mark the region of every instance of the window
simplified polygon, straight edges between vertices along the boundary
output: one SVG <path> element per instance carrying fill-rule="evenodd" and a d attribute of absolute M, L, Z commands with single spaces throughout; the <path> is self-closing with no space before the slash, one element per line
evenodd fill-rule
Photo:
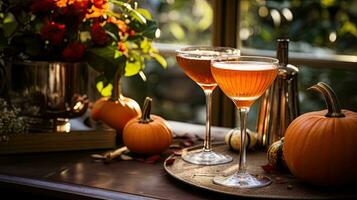
<path fill-rule="evenodd" d="M 353 87 L 357 82 L 357 0 L 239 0 L 237 10 L 239 27 L 236 33 L 239 46 L 243 54 L 268 56 L 275 57 L 275 42 L 278 37 L 290 37 L 290 62 L 300 68 L 299 80 L 301 111 L 305 112 L 324 108 L 324 104 L 317 95 L 304 90 L 319 81 L 327 82 L 333 86 L 340 98 L 343 107 L 357 111 L 357 91 Z M 138 76 L 126 80 L 124 92 L 141 103 L 147 95 L 154 97 L 154 111 L 168 119 L 204 123 L 204 96 L 201 90 L 195 83 L 185 76 L 176 63 L 173 51 L 183 45 L 211 45 L 213 37 L 219 29 L 227 29 L 224 24 L 215 24 L 217 30 L 212 30 L 213 15 L 226 15 L 235 16 L 234 13 L 227 13 L 224 9 L 237 4 L 227 0 L 196 0 L 192 1 L 180 0 L 149 0 L 144 4 L 154 15 L 155 19 L 159 20 L 161 32 L 161 37 L 157 42 L 157 46 L 165 56 L 170 66 L 167 70 L 159 69 L 154 62 L 147 63 L 146 71 L 147 75 L 147 82 L 143 82 Z M 250 127 L 254 126 L 255 113 L 253 109 L 250 115 Z M 218 9 L 217 6 L 227 7 Z"/>
<path fill-rule="evenodd" d="M 174 50 L 184 45 L 211 45 L 211 41 L 212 33 L 211 26 L 213 18 L 213 11 L 210 2 L 206 0 L 196 0 L 192 1 L 180 0 L 149 0 L 139 4 L 143 7 L 150 10 L 154 19 L 158 21 L 161 32 L 160 38 L 156 40 L 159 49 L 161 53 L 165 58 L 169 66 L 166 70 L 160 68 L 155 61 L 146 62 L 145 73 L 148 79 L 144 82 L 140 76 L 126 78 L 123 84 L 123 88 L 124 94 L 134 99 L 142 104 L 146 96 L 150 96 L 154 98 L 153 105 L 153 113 L 158 114 L 167 119 L 198 123 L 203 123 L 205 119 L 205 101 L 204 94 L 201 88 L 184 74 L 182 70 L 177 65 Z"/>
<path fill-rule="evenodd" d="M 323 109 L 324 105 L 315 94 L 306 91 L 305 89 L 313 85 L 318 81 L 323 81 L 332 85 L 338 94 L 343 107 L 348 109 L 357 110 L 357 90 L 353 90 L 350 86 L 357 84 L 357 65 L 353 68 L 349 65 L 342 62 L 334 62 L 339 58 L 345 61 L 353 60 L 356 65 L 357 56 L 351 56 L 339 57 L 335 54 L 357 55 L 357 0 L 312 0 L 308 1 L 300 0 L 257 0 L 253 1 L 241 0 L 241 7 L 240 38 L 243 47 L 251 49 L 268 50 L 275 50 L 275 42 L 278 37 L 287 37 L 291 39 L 290 48 L 290 52 L 303 52 L 303 54 L 291 54 L 292 62 L 300 55 L 306 55 L 305 59 L 296 59 L 304 62 L 296 63 L 300 70 L 299 79 L 301 107 L 303 112 L 319 109 Z M 328 62 L 335 63 L 335 66 L 330 65 L 331 68 L 324 67 L 324 62 Z M 347 71 L 345 68 L 351 68 Z"/>

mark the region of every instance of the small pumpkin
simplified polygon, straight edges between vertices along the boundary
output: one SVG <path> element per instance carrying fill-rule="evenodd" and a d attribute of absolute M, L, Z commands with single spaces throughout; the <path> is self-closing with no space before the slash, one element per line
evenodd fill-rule
<path fill-rule="evenodd" d="M 168 123 L 164 119 L 159 116 L 150 114 L 151 109 L 151 105 L 152 99 L 147 97 L 144 103 L 143 112 L 141 117 L 130 120 L 126 125 L 123 132 L 123 143 L 127 146 L 129 150 L 135 153 L 148 155 L 159 154 L 168 149 L 172 142 L 173 138 L 172 134 L 172 130 Z"/>
<path fill-rule="evenodd" d="M 100 99 L 95 102 L 92 108 L 91 116 L 93 120 L 101 120 L 112 128 L 116 129 L 118 134 L 121 134 L 125 126 L 128 121 L 141 115 L 141 111 L 140 107 L 136 101 L 130 98 L 123 96 L 121 92 L 121 78 L 124 74 L 124 70 L 118 69 L 114 75 L 112 95 L 111 97 L 104 97 Z"/>
<path fill-rule="evenodd" d="M 141 115 L 141 111 L 140 107 L 136 101 L 130 98 L 125 97 L 120 95 L 118 99 L 108 98 L 109 97 L 104 97 L 96 101 L 92 109 L 91 115 L 93 120 L 101 120 L 109 126 L 115 129 L 120 133 L 123 131 L 124 127 L 128 121 Z"/>
<path fill-rule="evenodd" d="M 341 110 L 336 94 L 327 84 L 321 82 L 308 89 L 321 93 L 324 97 L 327 106 L 327 110 L 306 113 L 295 119 L 289 126 L 286 131 L 283 152 L 286 163 L 294 176 L 310 183 L 318 185 L 336 185 L 345 184 L 357 180 L 357 136 L 356 132 L 357 128 L 357 113 L 347 110 Z"/>
<path fill-rule="evenodd" d="M 281 139 L 275 142 L 271 145 L 269 147 L 267 153 L 267 157 L 269 165 L 271 165 L 274 169 L 281 170 L 285 170 L 287 169 L 287 165 L 286 165 L 283 153 L 284 139 L 285 138 L 281 138 Z"/>
<path fill-rule="evenodd" d="M 225 136 L 225 143 L 232 149 L 238 151 L 240 150 L 241 139 L 240 134 L 240 129 L 231 129 Z M 257 142 L 257 138 L 256 133 L 252 132 L 251 130 L 247 129 L 246 147 L 249 149 L 251 149 L 255 146 Z"/>
<path fill-rule="evenodd" d="M 92 119 L 96 121 L 100 120 L 100 116 L 101 110 L 103 106 L 106 102 L 107 101 L 109 100 L 109 97 L 103 97 L 99 99 L 93 104 L 93 106 L 91 108 L 91 115 Z"/>

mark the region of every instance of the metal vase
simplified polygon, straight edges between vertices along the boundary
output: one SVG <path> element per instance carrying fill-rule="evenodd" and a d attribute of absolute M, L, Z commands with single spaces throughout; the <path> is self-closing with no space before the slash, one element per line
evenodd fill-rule
<path fill-rule="evenodd" d="M 283 137 L 288 126 L 299 114 L 298 79 L 299 68 L 289 64 L 288 65 L 289 39 L 282 38 L 277 40 L 277 57 L 279 60 L 279 71 L 276 79 L 272 85 L 261 98 L 260 103 L 257 125 L 258 141 L 259 146 L 266 149 L 276 141 Z"/>
<path fill-rule="evenodd" d="M 257 125 L 258 141 L 259 146 L 264 149 L 267 149 L 269 146 L 283 137 L 288 126 L 299 114 L 298 87 L 297 89 L 298 73 L 298 68 L 292 65 L 288 65 L 285 67 L 280 67 L 278 75 L 276 79 L 272 85 L 265 93 L 261 98 L 260 102 Z"/>
<path fill-rule="evenodd" d="M 22 115 L 29 121 L 30 131 L 53 131 L 66 132 L 70 131 L 69 119 L 81 116 L 87 110 L 88 104 L 87 96 L 88 80 L 88 67 L 86 63 L 49 62 L 39 61 L 26 61 L 22 62 L 9 62 L 7 66 L 6 71 L 8 82 L 9 95 L 12 104 L 20 108 Z"/>

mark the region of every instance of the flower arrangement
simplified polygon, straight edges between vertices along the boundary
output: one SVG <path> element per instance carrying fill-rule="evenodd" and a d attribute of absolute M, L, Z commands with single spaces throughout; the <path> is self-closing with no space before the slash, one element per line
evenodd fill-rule
<path fill-rule="evenodd" d="M 138 7 L 137 2 L 125 2 L 117 0 L 2 0 L 0 4 L 0 56 L 3 61 L 11 59 L 51 61 L 80 62 L 86 62 L 101 74 L 96 78 L 98 90 L 104 95 L 110 95 L 112 90 L 108 90 L 113 82 L 115 74 L 120 73 L 129 76 L 139 74 L 143 76 L 144 60 L 149 59 L 155 59 L 165 68 L 167 63 L 152 46 L 152 40 L 159 34 L 159 30 L 149 11 Z"/>

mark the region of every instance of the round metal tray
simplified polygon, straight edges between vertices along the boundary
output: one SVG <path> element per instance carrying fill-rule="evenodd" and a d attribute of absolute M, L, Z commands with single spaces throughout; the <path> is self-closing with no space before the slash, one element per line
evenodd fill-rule
<path fill-rule="evenodd" d="M 230 188 L 217 185 L 212 182 L 214 176 L 222 174 L 227 176 L 235 172 L 238 167 L 238 153 L 229 150 L 228 146 L 222 143 L 213 144 L 214 151 L 224 153 L 233 156 L 233 160 L 231 163 L 220 165 L 207 166 L 201 165 L 195 165 L 188 163 L 181 159 L 181 156 L 171 155 L 165 160 L 164 165 L 166 172 L 176 179 L 191 185 L 197 187 L 221 193 L 243 197 L 264 198 L 293 199 L 320 199 L 343 198 L 357 198 L 356 186 L 333 188 L 327 188 L 312 186 L 295 179 L 291 174 L 279 172 L 267 173 L 260 167 L 267 163 L 266 157 L 266 153 L 257 151 L 248 151 L 247 158 L 247 162 L 248 172 L 259 174 L 264 174 L 272 179 L 272 184 L 265 187 L 253 189 L 246 189 Z M 183 154 L 189 151 L 199 149 L 203 147 L 201 145 L 188 148 L 183 151 Z M 173 163 L 171 163 L 171 159 L 175 159 Z"/>

